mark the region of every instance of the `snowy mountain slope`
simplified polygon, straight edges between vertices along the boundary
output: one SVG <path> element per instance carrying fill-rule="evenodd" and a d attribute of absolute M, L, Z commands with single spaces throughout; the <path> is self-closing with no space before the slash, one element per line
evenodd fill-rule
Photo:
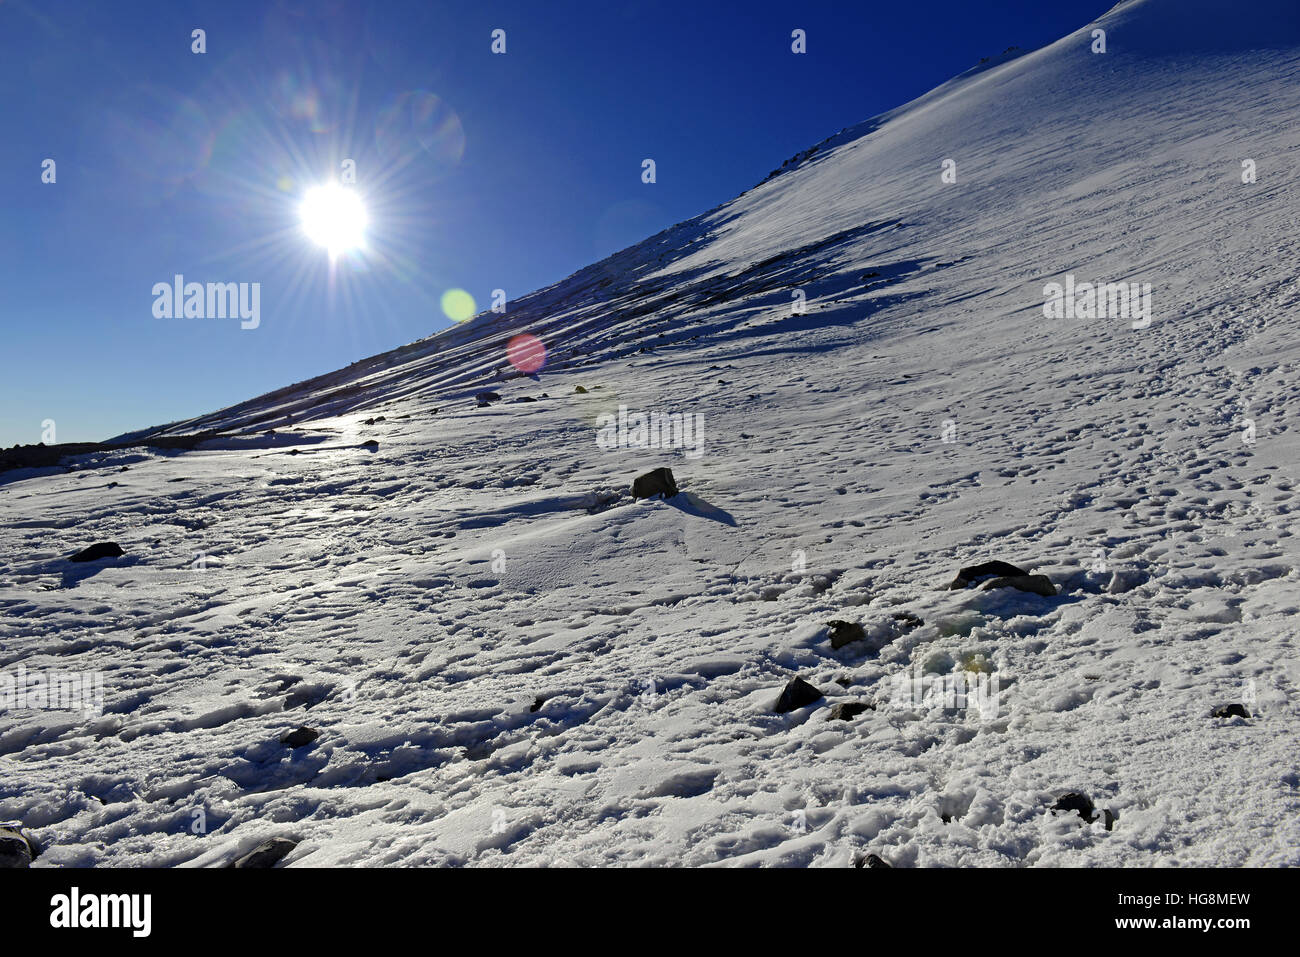
<path fill-rule="evenodd" d="M 119 451 L 86 458 L 83 470 L 0 484 L 0 667 L 103 672 L 104 715 L 15 710 L 0 715 L 0 820 L 19 820 L 46 849 L 37 864 L 220 865 L 272 835 L 297 840 L 288 864 L 847 864 L 870 851 L 897 865 L 1298 864 L 1296 747 L 1299 670 L 1292 631 L 1300 558 L 1288 520 L 1296 501 L 1297 308 L 1300 20 L 1292 4 L 1134 0 L 1051 46 L 967 73 L 914 102 L 842 133 L 738 199 L 459 328 L 313 381 L 151 434 L 223 433 L 194 452 Z M 598 447 L 596 418 L 620 407 L 704 415 L 704 454 Z M 1065 278 L 1152 284 L 1153 320 L 1044 318 L 1044 285 Z M 900 676 L 996 675 L 995 714 L 905 699 Z M 942 590 L 960 566 L 1001 558 L 1052 578 L 1061 594 Z M 543 339 L 550 357 L 538 380 L 502 374 L 507 339 L 524 331 Z M 670 501 L 630 502 L 631 477 L 669 464 L 684 494 Z M 1081 791 L 1115 816 L 1111 829 L 1047 810 L 1065 791 Z M 813 707 L 776 715 L 772 702 L 795 673 L 825 693 Z M 100 539 L 120 542 L 126 558 L 73 566 L 64 556 Z M 832 649 L 826 622 L 861 621 L 870 640 Z M 309 747 L 288 751 L 276 737 L 302 724 L 321 731 Z M 1250 720 L 1211 718 L 1213 706 L 1248 701 Z M 827 718 L 834 704 L 875 702 L 849 722 Z M 1090 52 L 1096 27 L 1107 30 L 1107 53 Z M 1257 163 L 1258 182 L 1242 183 L 1242 160 Z M 941 182 L 943 160 L 956 162 L 957 183 Z M 472 396 L 488 388 L 504 398 L 481 407 Z"/>

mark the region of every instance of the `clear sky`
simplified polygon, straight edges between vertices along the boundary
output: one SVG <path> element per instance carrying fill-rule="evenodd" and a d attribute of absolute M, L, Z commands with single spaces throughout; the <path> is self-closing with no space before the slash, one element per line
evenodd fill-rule
<path fill-rule="evenodd" d="M 927 0 L 920 2 L 597 0 L 410 2 L 399 0 L 167 0 L 0 0 L 0 370 L 0 446 L 41 441 L 44 420 L 54 420 L 58 442 L 94 440 L 203 413 L 342 366 L 445 328 L 444 293 L 460 288 L 483 310 L 498 287 L 513 299 L 751 188 L 789 157 L 847 126 L 901 104 L 1010 46 L 1040 47 L 1102 15 L 1112 0 Z M 307 188 L 340 177 L 345 158 L 356 161 L 356 192 L 368 206 L 365 245 L 333 258 L 303 233 L 299 210 Z M 239 319 L 157 318 L 154 288 L 179 274 L 188 282 L 259 283 L 259 326 L 244 330 Z M 794 29 L 806 30 L 807 54 L 791 52 Z M 645 158 L 655 159 L 657 183 L 641 182 Z M 492 53 L 494 29 L 505 30 L 505 55 Z M 203 29 L 206 53 L 194 53 L 193 30 Z"/>

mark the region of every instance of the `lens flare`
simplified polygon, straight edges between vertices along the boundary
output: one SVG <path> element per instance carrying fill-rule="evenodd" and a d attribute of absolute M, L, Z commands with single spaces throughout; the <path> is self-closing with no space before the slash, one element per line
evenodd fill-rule
<path fill-rule="evenodd" d="M 472 296 L 463 289 L 449 289 L 441 295 L 441 308 L 447 317 L 456 322 L 462 322 L 471 318 L 476 313 L 476 305 Z"/>
<path fill-rule="evenodd" d="M 544 367 L 546 360 L 546 349 L 544 343 L 537 337 L 526 333 L 515 336 L 508 341 L 506 351 L 508 360 L 515 369 L 526 374 L 535 374 Z"/>

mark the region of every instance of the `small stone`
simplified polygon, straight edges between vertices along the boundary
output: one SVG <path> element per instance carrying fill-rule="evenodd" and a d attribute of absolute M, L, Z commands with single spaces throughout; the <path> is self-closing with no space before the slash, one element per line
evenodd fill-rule
<path fill-rule="evenodd" d="M 500 394 L 489 391 L 485 391 L 475 394 L 474 398 L 481 404 L 484 404 L 501 400 Z"/>
<path fill-rule="evenodd" d="M 17 830 L 8 827 L 0 828 L 0 869 L 13 868 L 26 868 L 30 866 L 33 857 L 32 848 L 27 839 Z"/>
<path fill-rule="evenodd" d="M 1088 822 L 1092 822 L 1096 818 L 1093 802 L 1085 795 L 1075 792 L 1069 792 L 1058 799 L 1051 810 L 1056 811 L 1070 811 L 1077 812 L 1079 816 Z"/>
<path fill-rule="evenodd" d="M 546 699 L 541 696 L 537 696 L 530 708 L 530 713 L 536 713 L 545 703 Z"/>
<path fill-rule="evenodd" d="M 876 854 L 869 854 L 864 857 L 858 858 L 855 864 L 855 868 L 879 868 L 892 869 L 892 866 Z"/>
<path fill-rule="evenodd" d="M 71 556 L 68 560 L 72 562 L 82 563 L 100 560 L 105 558 L 120 557 L 126 553 L 115 542 L 99 542 Z"/>
<path fill-rule="evenodd" d="M 861 624 L 838 620 L 833 620 L 826 623 L 830 629 L 831 648 L 837 650 L 846 645 L 866 638 L 866 633 Z"/>
<path fill-rule="evenodd" d="M 981 586 L 981 590 L 990 590 L 1004 588 L 1010 588 L 1047 597 L 1055 597 L 1057 592 L 1055 587 L 1046 575 L 1020 575 L 1002 577 L 988 580 Z"/>
<path fill-rule="evenodd" d="M 963 589 L 983 578 L 994 578 L 1024 576 L 1029 575 L 1026 571 L 1018 567 L 1002 561 L 992 561 L 961 568 L 957 576 L 948 586 L 949 590 Z"/>
<path fill-rule="evenodd" d="M 588 390 L 580 385 L 576 385 L 574 391 L 575 394 L 588 394 Z"/>
<path fill-rule="evenodd" d="M 650 498 L 656 495 L 661 495 L 666 499 L 676 496 L 679 492 L 671 468 L 658 468 L 635 479 L 632 488 L 633 499 Z"/>
<path fill-rule="evenodd" d="M 819 690 L 799 677 L 793 677 L 786 685 L 773 707 L 776 712 L 784 714 L 811 704 L 821 699 L 823 695 Z"/>
<path fill-rule="evenodd" d="M 243 869 L 272 868 L 295 848 L 298 842 L 283 838 L 274 838 L 263 843 L 252 851 L 232 862 L 228 867 Z"/>
<path fill-rule="evenodd" d="M 1247 709 L 1241 703 L 1231 703 L 1214 709 L 1212 716 L 1216 718 L 1240 717 L 1248 720 L 1251 716 Z"/>
<path fill-rule="evenodd" d="M 836 720 L 847 721 L 868 710 L 875 710 L 875 705 L 867 702 L 842 702 L 834 706 L 831 711 L 828 720 Z"/>
<path fill-rule="evenodd" d="M 279 738 L 279 742 L 292 749 L 303 747 L 311 743 L 319 737 L 319 731 L 309 727 L 303 726 L 284 733 Z"/>

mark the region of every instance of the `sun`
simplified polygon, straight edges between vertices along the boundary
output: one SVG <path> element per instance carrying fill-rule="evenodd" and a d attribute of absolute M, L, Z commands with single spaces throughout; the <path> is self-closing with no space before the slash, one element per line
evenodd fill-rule
<path fill-rule="evenodd" d="M 364 204 L 356 192 L 332 183 L 311 188 L 305 195 L 299 210 L 304 232 L 314 242 L 326 248 L 332 258 L 344 253 L 363 247 L 368 219 Z"/>

